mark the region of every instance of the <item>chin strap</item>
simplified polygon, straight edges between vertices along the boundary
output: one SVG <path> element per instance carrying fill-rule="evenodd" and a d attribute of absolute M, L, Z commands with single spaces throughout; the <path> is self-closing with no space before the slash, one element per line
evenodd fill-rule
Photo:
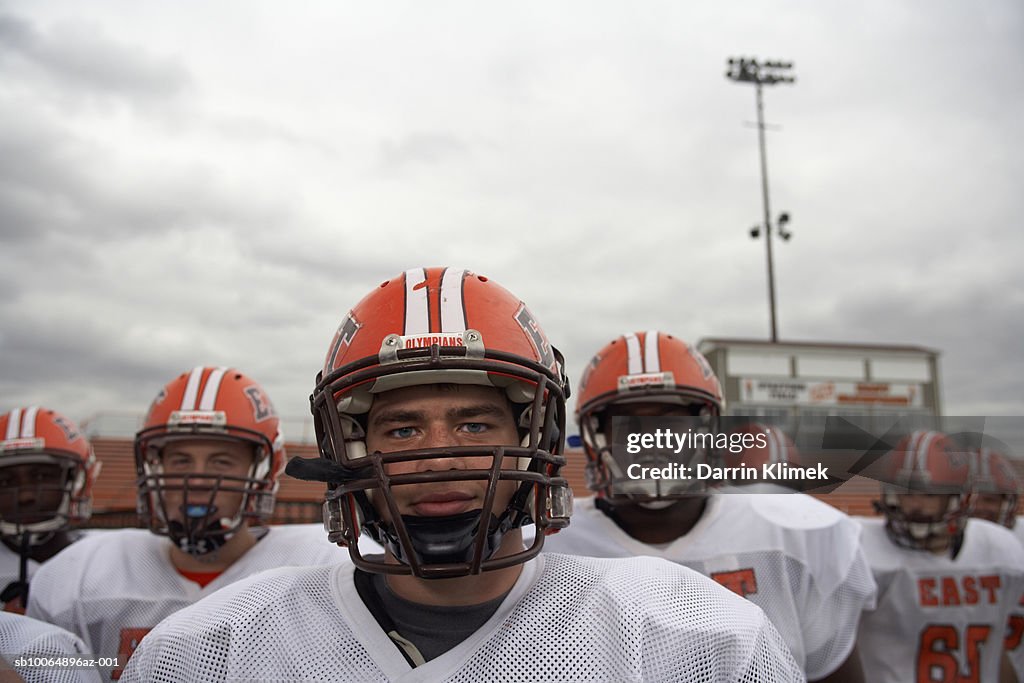
<path fill-rule="evenodd" d="M 204 523 L 217 513 L 216 506 L 194 505 L 182 506 L 185 517 L 185 523 L 173 519 L 168 524 L 168 534 L 183 552 L 193 556 L 202 556 L 215 551 L 222 547 L 235 535 L 227 531 L 229 527 L 220 520 Z"/>
<path fill-rule="evenodd" d="M 19 578 L 6 586 L 0 594 L 0 600 L 4 603 L 6 611 L 12 611 L 23 614 L 27 608 L 29 595 L 28 566 L 32 544 L 32 534 L 26 531 L 21 534 L 19 553 Z M 11 608 L 6 608 L 6 604 L 11 604 Z"/>

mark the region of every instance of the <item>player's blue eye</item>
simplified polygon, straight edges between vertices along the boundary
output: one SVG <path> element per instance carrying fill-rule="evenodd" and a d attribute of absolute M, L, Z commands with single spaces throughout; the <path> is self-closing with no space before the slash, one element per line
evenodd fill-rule
<path fill-rule="evenodd" d="M 470 433 L 481 433 L 487 430 L 487 425 L 480 423 L 467 423 L 463 425 L 464 430 Z"/>
<path fill-rule="evenodd" d="M 391 435 L 398 438 L 408 438 L 412 437 L 415 431 L 413 427 L 401 427 L 391 431 Z"/>

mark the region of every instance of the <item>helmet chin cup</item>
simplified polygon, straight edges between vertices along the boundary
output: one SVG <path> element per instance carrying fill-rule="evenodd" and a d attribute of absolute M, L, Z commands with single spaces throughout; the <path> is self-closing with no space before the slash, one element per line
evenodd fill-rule
<path fill-rule="evenodd" d="M 471 510 L 457 515 L 430 517 L 403 515 L 402 522 L 412 543 L 412 549 L 419 564 L 455 564 L 473 561 L 476 534 L 480 526 L 482 510 Z M 500 527 L 496 518 L 491 514 L 481 560 L 490 559 L 499 547 L 505 530 Z M 385 544 L 403 564 L 410 564 L 396 534 L 387 534 Z"/>
<path fill-rule="evenodd" d="M 211 553 L 224 546 L 233 535 L 235 530 L 224 520 L 215 518 L 217 510 L 216 506 L 196 505 L 186 505 L 181 508 L 184 521 L 172 520 L 167 523 L 168 535 L 180 550 L 192 556 L 203 556 Z"/>
<path fill-rule="evenodd" d="M 673 500 L 657 500 L 655 501 L 650 501 L 640 502 L 638 505 L 643 508 L 648 510 L 655 511 L 666 509 L 671 506 L 677 501 Z"/>

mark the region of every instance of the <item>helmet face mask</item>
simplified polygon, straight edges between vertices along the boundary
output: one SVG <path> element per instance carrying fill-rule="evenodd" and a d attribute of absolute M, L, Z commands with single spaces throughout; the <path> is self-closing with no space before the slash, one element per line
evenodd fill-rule
<path fill-rule="evenodd" d="M 580 384 L 576 419 L 580 429 L 587 459 L 586 474 L 588 487 L 609 504 L 636 503 L 655 508 L 668 505 L 673 501 L 706 493 L 706 482 L 696 479 L 633 479 L 628 476 L 629 465 L 659 468 L 674 462 L 692 466 L 702 463 L 718 465 L 719 455 L 714 449 L 700 447 L 669 455 L 648 449 L 632 455 L 621 447 L 614 447 L 613 422 L 626 427 L 634 418 L 699 418 L 699 432 L 716 431 L 724 403 L 718 381 L 704 357 L 682 340 L 661 332 L 648 331 L 628 334 L 618 338 L 601 349 L 590 362 Z"/>
<path fill-rule="evenodd" d="M 0 470 L 0 521 L 4 536 L 12 537 L 24 532 L 36 533 L 49 532 L 70 527 L 70 503 L 77 464 L 73 457 L 59 455 L 41 454 L 29 456 L 14 456 Z"/>
<path fill-rule="evenodd" d="M 886 531 L 893 543 L 901 547 L 919 550 L 943 551 L 951 546 L 956 548 L 966 526 L 972 505 L 968 454 L 947 435 L 936 431 L 919 430 L 902 439 L 883 459 L 882 494 L 876 506 L 886 518 Z"/>
<path fill-rule="evenodd" d="M 347 545 L 355 565 L 368 571 L 438 578 L 469 575 L 522 563 L 539 553 L 544 534 L 565 526 L 571 506 L 571 491 L 559 472 L 565 461 L 562 451 L 566 391 L 561 359 L 523 304 L 498 285 L 464 270 L 412 269 L 379 287 L 353 308 L 340 327 L 310 401 L 322 455 L 341 466 L 344 481 L 331 481 L 323 513 L 330 540 Z M 477 402 L 501 402 L 502 439 L 469 439 L 403 448 L 398 441 L 377 449 L 374 426 L 367 421 L 381 401 L 421 397 L 431 390 L 444 393 L 421 405 L 458 405 L 470 423 Z M 476 491 L 482 506 L 452 514 L 409 514 L 407 502 L 422 491 L 459 489 Z M 538 533 L 530 549 L 500 550 L 505 533 L 536 522 Z M 369 558 L 358 552 L 358 536 L 364 531 L 390 551 L 391 558 Z M 441 309 L 437 319 L 426 312 Z M 416 304 L 421 304 L 423 316 L 419 319 Z M 389 316 L 396 309 L 404 315 Z"/>
<path fill-rule="evenodd" d="M 155 517 L 154 522 L 184 551 L 192 555 L 204 555 L 222 546 L 248 518 L 260 519 L 273 510 L 273 490 L 263 485 L 265 477 L 258 470 L 266 467 L 268 447 L 264 444 L 237 436 L 214 436 L 200 433 L 194 436 L 177 435 L 172 437 L 145 434 L 140 437 L 145 456 L 142 465 L 145 475 L 141 482 Z"/>
<path fill-rule="evenodd" d="M 179 549 L 195 557 L 211 553 L 226 544 L 246 523 L 261 523 L 272 515 L 279 476 L 285 456 L 279 421 L 261 386 L 238 371 L 225 368 L 198 367 L 168 383 L 151 406 L 144 427 L 135 437 L 138 497 L 137 506 L 141 520 L 154 533 L 169 537 Z"/>
<path fill-rule="evenodd" d="M 631 478 L 629 474 L 631 466 L 660 469 L 675 463 L 693 467 L 699 464 L 716 464 L 718 458 L 715 450 L 702 445 L 675 450 L 642 449 L 640 453 L 630 454 L 621 438 L 615 440 L 615 432 L 626 434 L 641 432 L 644 418 L 664 418 L 667 425 L 673 417 L 698 418 L 700 433 L 711 434 L 718 424 L 717 410 L 712 404 L 702 401 L 687 402 L 677 394 L 647 393 L 642 400 L 636 397 L 626 400 L 610 401 L 604 409 L 597 405 L 590 409 L 590 418 L 582 426 L 588 457 L 585 473 L 589 487 L 612 504 L 635 503 L 651 509 L 666 507 L 677 500 L 706 493 L 705 482 L 695 479 Z"/>
<path fill-rule="evenodd" d="M 944 549 L 949 545 L 950 540 L 963 532 L 969 505 L 966 497 L 958 494 L 912 494 L 890 489 L 883 492 L 881 504 L 886 517 L 887 531 L 894 543 L 902 547 L 919 550 Z M 927 512 L 922 512 L 919 506 L 911 501 L 922 497 L 935 501 Z"/>
<path fill-rule="evenodd" d="M 1011 529 L 1015 528 L 1016 520 L 1016 511 L 1019 497 L 1015 494 L 979 493 L 974 496 L 973 516 L 984 519 Z"/>
<path fill-rule="evenodd" d="M 1013 529 L 1016 523 L 1016 511 L 1022 485 L 1019 477 L 1006 457 L 1002 453 L 987 447 L 971 450 L 972 480 L 972 488 L 975 493 L 973 515 Z"/>
<path fill-rule="evenodd" d="M 42 544 L 55 533 L 66 530 L 88 519 L 91 513 L 91 489 L 100 468 L 90 445 L 72 421 L 54 411 L 36 407 L 11 410 L 0 418 L 0 463 L 0 535 L 13 540 L 26 538 L 31 546 Z"/>

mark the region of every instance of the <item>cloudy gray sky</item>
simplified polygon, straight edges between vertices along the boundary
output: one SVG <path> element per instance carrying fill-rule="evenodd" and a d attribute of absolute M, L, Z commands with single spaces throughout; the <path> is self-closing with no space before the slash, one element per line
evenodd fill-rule
<path fill-rule="evenodd" d="M 1024 278 L 1021 274 L 1024 154 L 1024 8 L 1018 0 L 721 3 L 625 2 L 233 2 L 196 3 L 37 1 L 0 4 L 0 409 L 40 402 L 80 420 L 98 411 L 141 412 L 165 381 L 195 364 L 232 364 L 263 382 L 283 416 L 304 417 L 315 373 L 343 313 L 375 284 L 415 265 L 455 265 L 489 275 L 526 300 L 566 357 L 574 380 L 593 351 L 624 330 L 661 328 L 694 341 L 705 336 L 768 336 L 763 244 L 746 233 L 761 215 L 753 88 L 725 80 L 725 59 L 734 54 L 794 60 L 798 83 L 766 91 L 769 160 L 773 208 L 791 212 L 794 239 L 775 250 L 782 339 L 911 343 L 942 350 L 945 410 L 955 414 L 1024 415 Z"/>

